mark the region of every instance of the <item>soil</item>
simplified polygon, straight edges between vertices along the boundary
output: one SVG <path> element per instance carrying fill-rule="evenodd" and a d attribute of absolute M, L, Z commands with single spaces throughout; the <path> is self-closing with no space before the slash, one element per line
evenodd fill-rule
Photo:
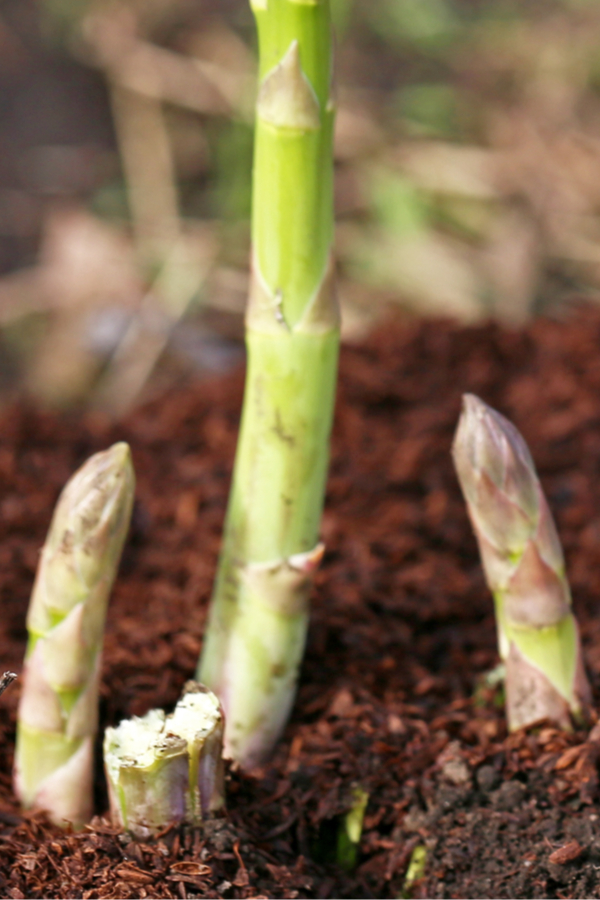
<path fill-rule="evenodd" d="M 499 689 L 486 686 L 484 676 L 497 662 L 493 610 L 448 451 L 464 391 L 472 391 L 510 417 L 528 440 L 561 534 L 596 705 L 600 699 L 600 620 L 597 616 L 600 550 L 600 311 L 583 307 L 565 321 L 538 320 L 521 333 L 490 325 L 466 328 L 443 322 L 390 322 L 361 345 L 344 348 L 323 534 L 328 550 L 315 587 L 308 645 L 293 717 L 270 765 L 250 774 L 228 770 L 228 812 L 200 833 L 168 828 L 154 843 L 135 844 L 109 824 L 99 756 L 95 820 L 82 833 L 61 833 L 38 813 L 21 815 L 10 789 L 19 680 L 0 699 L 0 890 L 3 897 L 149 898 L 154 897 L 600 897 L 599 731 L 560 733 L 548 723 L 507 737 Z M 0 415 L 0 668 L 20 671 L 25 642 L 25 613 L 38 555 L 60 487 L 85 456 L 119 438 L 131 442 L 138 478 L 137 507 L 107 625 L 101 699 L 101 726 L 160 705 L 171 709 L 197 661 L 219 544 L 240 409 L 243 372 L 209 383 L 185 383 L 178 391 L 154 398 L 118 427 L 97 416 L 57 416 L 16 405 Z M 346 872 L 336 864 L 336 836 L 357 784 L 370 795 L 355 869 Z M 407 885 L 406 871 L 415 847 L 426 848 L 424 876 Z"/>

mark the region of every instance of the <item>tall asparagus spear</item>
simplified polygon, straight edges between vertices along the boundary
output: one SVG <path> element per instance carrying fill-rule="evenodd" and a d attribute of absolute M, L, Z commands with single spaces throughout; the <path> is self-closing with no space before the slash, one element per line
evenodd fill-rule
<path fill-rule="evenodd" d="M 527 445 L 518 431 L 510 422 L 475 396 L 467 394 L 463 399 L 463 408 L 453 446 L 454 463 L 477 539 L 488 585 L 494 596 L 500 655 L 506 661 L 506 697 L 509 728 L 514 730 L 543 718 L 552 719 L 562 727 L 570 728 L 571 718 L 584 719 L 589 711 L 591 696 L 583 665 L 577 624 L 571 610 L 571 599 L 560 542 Z"/>
<path fill-rule="evenodd" d="M 258 28 L 260 57 L 260 85 L 257 104 L 253 192 L 253 253 L 251 285 L 246 318 L 248 363 L 243 413 L 221 557 L 198 678 L 219 695 L 226 714 L 226 752 L 247 767 L 265 759 L 283 729 L 292 705 L 305 642 L 311 577 L 323 554 L 318 538 L 327 466 L 339 343 L 339 312 L 333 289 L 331 249 L 333 231 L 332 168 L 331 30 L 329 0 L 251 0 Z"/>
<path fill-rule="evenodd" d="M 97 725 L 97 695 L 106 607 L 130 521 L 134 488 L 134 474 L 128 444 L 120 443 L 91 457 L 67 483 L 58 501 L 40 559 L 27 618 L 29 637 L 24 669 L 22 694 L 19 708 L 14 778 L 16 792 L 24 806 L 45 809 L 57 824 L 79 827 L 91 817 L 93 746 Z"/>

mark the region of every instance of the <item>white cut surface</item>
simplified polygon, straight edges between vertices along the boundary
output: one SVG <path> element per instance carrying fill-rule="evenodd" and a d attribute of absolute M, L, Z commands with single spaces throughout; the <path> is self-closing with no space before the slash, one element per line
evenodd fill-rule
<path fill-rule="evenodd" d="M 117 728 L 107 728 L 105 739 L 105 760 L 110 776 L 117 782 L 119 770 L 123 765 L 136 766 L 142 768 L 151 766 L 164 745 L 165 733 L 165 714 L 163 710 L 157 709 L 149 711 L 144 717 L 135 717 L 121 721 Z"/>
<path fill-rule="evenodd" d="M 217 697 L 211 692 L 189 692 L 182 697 L 177 704 L 173 713 L 167 717 L 166 726 L 169 732 L 185 739 L 190 744 L 198 740 L 203 740 L 210 735 L 221 719 L 221 713 Z"/>
<path fill-rule="evenodd" d="M 211 734 L 221 719 L 221 713 L 218 698 L 211 692 L 189 692 L 181 698 L 172 714 L 166 716 L 163 710 L 157 709 L 149 711 L 145 716 L 124 720 L 115 728 L 106 728 L 104 756 L 109 775 L 116 783 L 119 776 L 119 770 L 124 766 L 134 766 L 142 769 L 151 767 L 173 741 L 173 736 L 185 740 L 189 746 L 198 741 L 202 742 Z"/>

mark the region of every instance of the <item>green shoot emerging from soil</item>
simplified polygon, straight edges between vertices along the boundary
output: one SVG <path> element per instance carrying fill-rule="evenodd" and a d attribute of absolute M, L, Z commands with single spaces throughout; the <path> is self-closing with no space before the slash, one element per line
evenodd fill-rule
<path fill-rule="evenodd" d="M 424 877 L 427 861 L 427 848 L 423 845 L 417 845 L 412 852 L 406 873 L 402 891 L 400 895 L 400 900 L 408 900 L 412 895 L 413 886 Z"/>
<path fill-rule="evenodd" d="M 246 320 L 248 363 L 243 413 L 221 558 L 198 677 L 220 696 L 226 714 L 226 752 L 246 768 L 265 760 L 280 735 L 292 707 L 305 641 L 311 578 L 324 552 L 318 541 L 328 457 L 339 344 L 339 316 L 332 283 L 331 247 L 333 231 L 332 170 L 331 30 L 329 0 L 254 0 L 253 8 L 258 28 L 260 56 L 260 85 L 257 104 L 253 191 L 253 268 Z"/>
<path fill-rule="evenodd" d="M 90 458 L 69 481 L 59 498 L 39 563 L 27 619 L 29 638 L 23 676 L 23 689 L 19 708 L 14 778 L 16 792 L 24 806 L 45 809 L 56 824 L 80 827 L 92 816 L 93 748 L 98 716 L 98 685 L 106 608 L 130 521 L 135 481 L 129 447 L 122 442 Z"/>
<path fill-rule="evenodd" d="M 571 610 L 571 600 L 561 545 L 529 451 L 521 435 L 510 422 L 475 396 L 466 394 L 463 399 L 463 408 L 453 446 L 454 463 L 477 539 L 488 585 L 494 596 L 500 655 L 506 662 L 506 700 L 509 729 L 514 730 L 545 718 L 553 720 L 562 727 L 570 728 L 572 716 L 576 721 L 586 718 L 590 703 L 590 688 L 584 671 L 577 624 Z"/>
<path fill-rule="evenodd" d="M 338 865 L 346 871 L 350 872 L 355 868 L 357 861 L 359 848 L 362 835 L 364 815 L 369 801 L 369 793 L 359 786 L 355 786 L 352 791 L 352 806 L 341 819 L 338 832 L 336 857 Z"/>
<path fill-rule="evenodd" d="M 224 804 L 224 776 L 222 756 L 224 719 L 219 702 L 215 695 L 196 682 L 188 682 L 174 712 L 168 716 L 161 710 L 152 710 L 143 717 L 122 721 L 117 728 L 107 728 L 104 741 L 104 755 L 112 818 L 139 839 L 149 838 L 173 822 L 185 821 L 195 825 Z"/>

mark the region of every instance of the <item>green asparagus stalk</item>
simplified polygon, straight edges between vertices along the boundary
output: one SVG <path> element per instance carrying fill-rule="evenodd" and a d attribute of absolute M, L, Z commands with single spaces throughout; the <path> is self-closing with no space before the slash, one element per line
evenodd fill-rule
<path fill-rule="evenodd" d="M 453 446 L 454 463 L 478 543 L 488 585 L 494 596 L 500 655 L 506 662 L 506 698 L 509 729 L 514 730 L 544 718 L 551 719 L 564 728 L 571 727 L 571 719 L 580 720 L 587 717 L 591 703 L 590 689 L 584 670 L 577 624 L 571 609 L 571 600 L 561 545 L 527 445 L 518 431 L 510 422 L 475 396 L 467 394 L 463 399 L 463 408 Z"/>
<path fill-rule="evenodd" d="M 334 111 L 331 96 L 331 34 L 329 0 L 252 0 L 259 35 L 260 83 L 257 103 L 253 191 L 253 255 L 251 284 L 246 320 L 248 363 L 242 420 L 222 550 L 198 677 L 220 696 L 226 715 L 226 752 L 246 768 L 265 760 L 284 727 L 292 705 L 306 636 L 311 579 L 324 551 L 318 540 L 323 501 L 334 398 L 339 339 L 339 312 L 333 288 L 331 249 L 333 230 L 332 177 L 332 138 Z"/>
<path fill-rule="evenodd" d="M 184 821 L 196 825 L 224 804 L 224 775 L 222 755 L 224 720 L 219 702 L 215 695 L 196 682 L 188 682 L 174 712 L 168 716 L 161 710 L 152 710 L 143 717 L 122 721 L 117 728 L 107 728 L 104 741 L 104 755 L 111 812 L 114 822 L 129 830 L 137 839 L 146 839 L 166 827 L 169 823 Z"/>
<path fill-rule="evenodd" d="M 14 776 L 15 791 L 25 807 L 45 809 L 56 824 L 80 827 L 92 816 L 93 741 L 97 730 L 97 696 L 106 608 L 130 521 L 134 488 L 134 474 L 128 444 L 118 442 L 106 451 L 93 455 L 70 479 L 59 498 L 42 552 L 27 616 L 29 638 L 25 660 L 22 695 L 19 706 Z"/>

